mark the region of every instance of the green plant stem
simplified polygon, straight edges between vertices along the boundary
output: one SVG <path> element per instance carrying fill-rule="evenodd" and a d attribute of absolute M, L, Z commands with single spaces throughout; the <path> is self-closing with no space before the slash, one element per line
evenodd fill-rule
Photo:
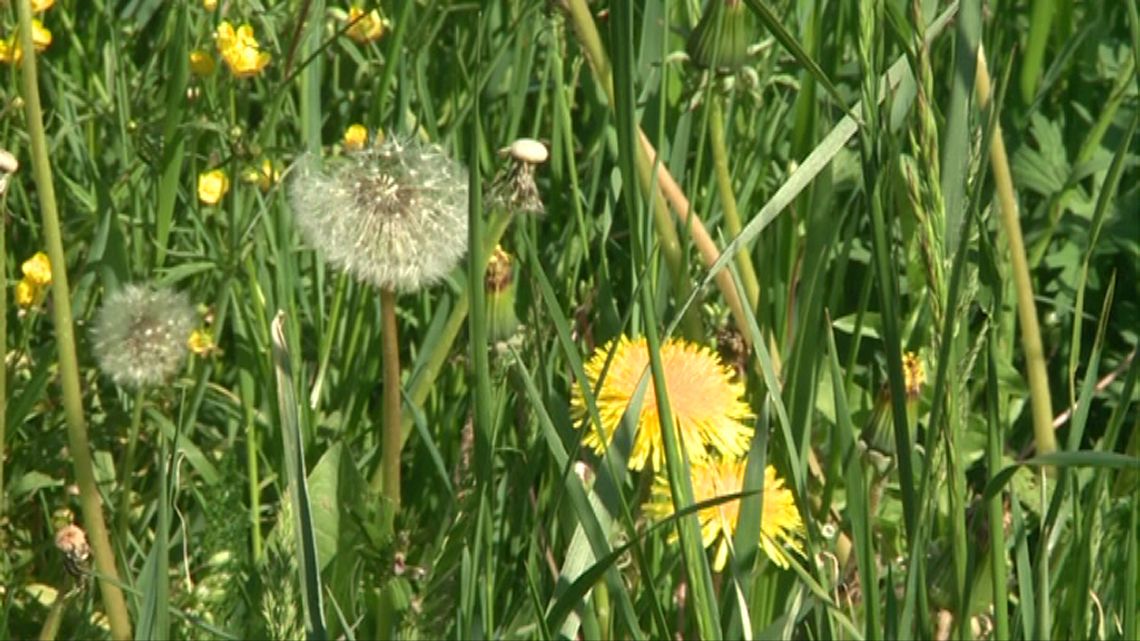
<path fill-rule="evenodd" d="M 710 141 L 717 187 L 726 226 L 729 233 L 728 241 L 735 239 L 742 232 L 742 224 L 732 186 L 728 163 L 728 154 L 725 139 L 725 125 L 723 97 L 715 96 L 709 101 Z M 741 251 L 736 256 L 745 292 L 750 308 L 755 311 L 759 301 L 759 282 L 749 251 Z"/>
<path fill-rule="evenodd" d="M 1001 223 L 1008 241 L 1011 266 L 1017 298 L 1017 308 L 1029 386 L 1035 445 L 1038 454 L 1046 454 L 1056 450 L 1056 441 L 1052 425 L 1053 417 L 1045 358 L 1035 306 L 1029 267 L 1019 221 L 1015 193 L 1000 124 L 996 124 L 990 151 L 992 171 L 1000 205 Z M 991 83 L 983 49 L 979 45 L 975 87 L 981 109 L 989 107 L 991 95 Z"/>
<path fill-rule="evenodd" d="M 381 291 L 382 339 L 382 357 L 384 373 L 382 440 L 382 460 L 381 464 L 384 495 L 390 499 L 398 511 L 400 503 L 400 455 L 402 447 L 400 373 L 398 331 L 396 316 L 396 291 L 384 287 Z"/>
<path fill-rule="evenodd" d="M 121 469 L 121 493 L 119 510 L 116 520 L 116 538 L 125 546 L 129 527 L 129 519 L 134 467 L 143 410 L 145 403 L 145 388 L 140 387 L 135 394 L 128 435 L 127 447 Z"/>
<path fill-rule="evenodd" d="M 37 64 L 32 34 L 32 14 L 29 0 L 20 0 L 18 4 L 21 46 L 24 53 L 22 63 L 25 115 L 34 177 L 39 198 L 47 251 L 53 270 L 53 316 L 56 342 L 59 353 L 59 376 L 68 433 L 68 441 L 78 484 L 84 525 L 94 556 L 102 599 L 113 639 L 131 639 L 131 626 L 109 537 L 94 473 L 83 407 L 66 262 L 49 160 L 37 79 Z"/>
<path fill-rule="evenodd" d="M 651 203 L 659 242 L 679 300 L 686 300 L 693 289 L 686 271 L 683 252 L 677 232 L 658 182 L 662 167 L 655 174 L 653 170 L 655 159 L 647 152 L 645 135 L 638 126 L 638 133 L 642 143 L 635 152 L 636 171 L 640 187 Z M 616 106 L 611 65 L 606 55 L 590 11 L 583 0 L 564 0 L 563 6 L 570 18 L 575 32 L 586 53 L 596 77 L 605 91 L 612 109 Z M 704 334 L 697 307 L 691 305 L 684 318 L 684 331 L 696 341 Z M 681 222 L 687 226 L 696 240 L 698 226 L 704 231 L 697 218 L 687 212 L 677 212 Z M 735 298 L 735 288 L 732 284 L 730 275 L 726 274 L 728 289 Z M 728 301 L 730 296 L 726 290 L 725 296 Z M 748 335 L 746 329 L 742 329 L 742 334 Z M 702 252 L 706 262 L 709 257 Z M 718 286 L 724 284 L 718 278 Z"/>
<path fill-rule="evenodd" d="M 433 347 L 423 367 L 409 383 L 409 401 L 412 406 L 422 406 L 431 391 L 455 340 L 465 323 L 470 304 L 469 291 L 464 287 L 457 296 L 440 336 Z M 489 256 L 514 217 L 508 212 L 498 212 L 493 215 L 485 238 L 483 256 Z M 413 420 L 409 413 L 401 422 L 401 447 L 410 435 L 414 427 Z M 383 464 L 375 470 L 370 480 L 370 487 L 373 492 L 380 491 L 383 485 Z"/>

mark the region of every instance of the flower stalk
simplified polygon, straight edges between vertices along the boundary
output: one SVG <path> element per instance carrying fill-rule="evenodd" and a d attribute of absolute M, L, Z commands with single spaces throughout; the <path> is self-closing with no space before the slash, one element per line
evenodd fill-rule
<path fill-rule="evenodd" d="M 59 353 L 59 375 L 67 426 L 69 449 L 73 459 L 84 523 L 91 545 L 99 580 L 100 591 L 112 638 L 125 640 L 132 637 L 130 620 L 109 538 L 96 483 L 82 402 L 69 287 L 59 219 L 46 141 L 38 84 L 36 55 L 30 53 L 22 59 L 23 94 L 33 173 L 39 197 L 44 234 L 50 261 L 58 270 L 53 276 L 53 316 L 56 342 Z M 32 27 L 32 12 L 29 0 L 19 0 L 18 8 L 21 39 L 24 51 L 33 52 Z"/>

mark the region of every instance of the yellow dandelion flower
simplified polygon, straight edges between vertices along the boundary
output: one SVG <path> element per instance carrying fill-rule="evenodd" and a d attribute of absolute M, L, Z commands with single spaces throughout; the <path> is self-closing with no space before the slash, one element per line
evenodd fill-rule
<path fill-rule="evenodd" d="M 691 459 L 699 461 L 715 451 L 727 457 L 742 457 L 747 450 L 753 430 L 741 422 L 752 416 L 749 406 L 742 399 L 745 390 L 742 383 L 733 381 L 732 371 L 721 363 L 710 349 L 676 339 L 669 339 L 661 345 L 661 356 L 668 397 L 677 432 Z M 648 375 L 649 355 L 645 338 L 633 340 L 624 337 L 597 350 L 585 367 L 589 385 L 596 390 L 597 406 L 606 437 L 612 439 L 629 404 L 636 392 L 643 374 Z M 654 469 L 664 469 L 664 449 L 655 391 L 650 380 L 640 408 L 633 448 L 628 465 L 633 470 L 643 469 L 648 461 Z M 582 442 L 599 453 L 604 451 L 601 431 L 592 422 Z M 587 406 L 579 388 L 574 386 L 571 401 L 573 415 L 579 421 L 587 416 Z M 615 353 L 600 389 L 596 386 L 612 349 Z"/>
<path fill-rule="evenodd" d="M 267 66 L 271 59 L 270 54 L 262 51 L 250 25 L 246 24 L 239 27 L 235 30 L 232 24 L 224 20 L 217 28 L 215 32 L 215 40 L 219 53 L 234 76 L 240 78 L 251 77 L 257 75 Z"/>
<path fill-rule="evenodd" d="M 351 150 L 359 150 L 363 148 L 367 142 L 368 138 L 368 132 L 367 128 L 360 124 L 353 124 L 346 129 L 344 134 L 343 143 L 346 149 Z"/>
<path fill-rule="evenodd" d="M 25 309 L 30 308 L 36 305 L 40 297 L 41 291 L 39 287 L 25 277 L 18 282 L 15 287 L 15 301 L 19 307 Z"/>
<path fill-rule="evenodd" d="M 189 55 L 190 69 L 193 74 L 201 77 L 205 77 L 213 74 L 217 65 L 212 55 L 208 52 L 202 49 L 195 49 Z"/>
<path fill-rule="evenodd" d="M 35 255 L 22 263 L 21 268 L 25 280 L 38 287 L 50 285 L 52 281 L 52 273 L 50 260 L 44 252 L 37 252 Z"/>
<path fill-rule="evenodd" d="M 790 561 L 785 548 L 789 548 L 800 555 L 804 554 L 801 540 L 804 534 L 804 526 L 791 492 L 785 488 L 774 467 L 770 465 L 765 468 L 760 545 L 767 556 L 779 567 L 788 568 Z M 742 459 L 694 461 L 691 466 L 694 500 L 699 503 L 723 496 L 742 493 L 746 461 Z M 697 513 L 701 527 L 702 543 L 705 548 L 716 547 L 713 569 L 719 572 L 724 569 L 739 517 L 739 498 L 701 509 Z M 674 511 L 668 479 L 663 475 L 656 475 L 650 498 L 645 507 L 646 515 L 659 520 L 671 516 Z M 676 533 L 669 540 L 676 540 Z"/>
<path fill-rule="evenodd" d="M 358 43 L 363 44 L 379 39 L 383 34 L 388 22 L 381 17 L 378 11 L 374 9 L 366 14 L 363 9 L 353 5 L 349 10 L 346 20 L 350 25 L 346 31 L 347 35 Z"/>
<path fill-rule="evenodd" d="M 197 190 L 199 199 L 203 204 L 210 205 L 216 205 L 222 199 L 229 189 L 229 180 L 223 169 L 216 169 L 211 171 L 200 174 L 198 178 Z"/>

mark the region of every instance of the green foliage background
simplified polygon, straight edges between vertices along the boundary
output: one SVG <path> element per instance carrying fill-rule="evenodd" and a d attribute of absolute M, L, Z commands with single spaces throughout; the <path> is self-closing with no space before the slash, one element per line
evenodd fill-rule
<path fill-rule="evenodd" d="M 61 0 L 42 17 L 54 41 L 37 59 L 42 114 L 29 113 L 20 67 L 0 68 L 0 143 L 21 161 L 5 196 L 6 331 L 0 553 L 0 637 L 108 637 L 97 577 L 72 590 L 53 532 L 81 516 L 65 422 L 52 302 L 70 296 L 93 467 L 135 633 L 160 638 L 586 637 L 874 638 L 942 635 L 1129 639 L 1137 637 L 1140 441 L 1136 350 L 1140 320 L 1140 172 L 1136 132 L 1140 22 L 1131 2 L 748 0 L 740 5 L 755 49 L 733 77 L 677 58 L 703 11 L 698 1 L 589 2 L 395 0 L 375 4 L 391 23 L 384 37 L 362 46 L 344 35 L 346 6 L 335 2 L 222 0 L 214 12 L 192 2 Z M 404 402 L 403 509 L 394 517 L 370 482 L 379 464 L 382 368 L 378 293 L 331 270 L 298 238 L 284 187 L 301 155 L 337 156 L 348 125 L 436 142 L 466 164 L 485 191 L 509 161 L 497 151 L 523 136 L 544 140 L 552 155 L 535 173 L 547 213 L 506 219 L 487 196 L 472 199 L 476 252 L 444 284 L 398 299 Z M 757 419 L 742 524 L 728 571 L 713 575 L 685 517 L 653 529 L 638 513 L 649 479 L 581 450 L 567 402 L 593 349 L 618 336 L 671 333 L 722 348 L 734 333 L 754 346 L 741 363 Z M 220 350 L 192 360 L 170 385 L 139 397 L 119 390 L 96 369 L 88 326 L 105 292 L 132 281 L 157 281 L 189 294 Z M 999 135 L 1009 153 L 1054 415 L 1073 409 L 1055 431 L 1059 452 L 1034 460 L 1029 366 L 988 149 Z M 10 301 L 22 261 L 46 247 L 42 188 L 33 181 L 29 118 L 42 117 L 64 248 L 70 289 L 25 312 Z M 807 557 L 785 572 L 757 553 L 756 488 L 769 462 L 789 481 L 807 524 Z M 920 354 L 928 380 L 911 418 L 887 424 L 898 465 L 879 479 L 856 448 L 883 389 L 901 390 L 900 352 Z M 717 264 L 748 309 L 734 317 L 724 291 L 639 150 L 638 125 L 721 251 L 736 234 L 730 209 L 738 210 L 745 252 Z M 516 256 L 518 336 L 485 348 L 478 276 L 502 222 L 502 245 Z M 218 22 L 249 23 L 273 62 L 255 79 L 189 75 L 188 51 L 209 49 Z M 121 463 L 132 412 L 143 402 L 141 442 L 125 515 Z M 998 106 L 982 110 L 973 89 L 973 42 L 984 45 Z M 217 207 L 196 198 L 197 175 L 223 167 L 233 185 Z M 267 160 L 282 174 L 267 190 L 240 178 Z M 669 477 L 680 494 L 686 468 L 674 449 Z M 2 33 L 16 33 L 16 7 L 0 6 Z M 598 481 L 583 487 L 573 463 L 587 462 Z M 878 85 L 897 59 L 905 61 L 892 85 Z"/>

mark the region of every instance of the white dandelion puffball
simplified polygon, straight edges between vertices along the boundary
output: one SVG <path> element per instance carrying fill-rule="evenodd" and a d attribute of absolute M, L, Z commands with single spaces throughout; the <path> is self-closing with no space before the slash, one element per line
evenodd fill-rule
<path fill-rule="evenodd" d="M 301 167 L 290 187 L 290 199 L 296 221 L 305 240 L 322 253 L 331 266 L 346 271 L 359 280 L 388 290 L 408 292 L 436 282 L 452 270 L 466 252 L 468 191 L 467 170 L 444 154 L 441 148 L 412 141 L 401 142 L 389 139 L 377 146 L 351 154 L 327 170 L 318 169 L 313 161 Z"/>
<path fill-rule="evenodd" d="M 135 388 L 165 383 L 181 366 L 188 352 L 187 340 L 197 323 L 196 313 L 185 295 L 166 288 L 132 284 L 106 296 L 95 320 L 93 334 L 95 355 L 102 371 L 118 385 Z"/>

